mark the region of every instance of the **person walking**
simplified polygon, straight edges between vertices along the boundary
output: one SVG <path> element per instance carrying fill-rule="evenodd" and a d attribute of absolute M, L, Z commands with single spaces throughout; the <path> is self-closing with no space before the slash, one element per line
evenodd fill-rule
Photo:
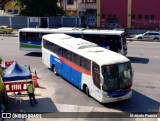
<path fill-rule="evenodd" d="M 35 91 L 34 84 L 33 86 L 32 81 L 30 81 L 30 82 L 27 86 L 28 91 L 28 95 L 30 100 L 31 105 L 33 106 L 32 97 L 34 102 L 36 104 L 39 102 L 36 101 L 34 91 Z"/>

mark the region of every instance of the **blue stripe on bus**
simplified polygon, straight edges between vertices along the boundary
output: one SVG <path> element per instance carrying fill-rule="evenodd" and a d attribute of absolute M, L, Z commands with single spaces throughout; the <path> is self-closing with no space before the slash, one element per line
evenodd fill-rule
<path fill-rule="evenodd" d="M 52 55 L 50 55 L 50 67 L 52 70 L 52 66 L 53 64 L 56 68 L 57 73 L 63 77 L 64 78 L 68 80 L 66 81 L 68 81 L 80 89 L 81 89 L 81 85 L 82 81 L 81 83 L 82 77 L 82 73 L 76 70 L 69 66 L 65 63 L 63 62 L 58 58 Z"/>
<path fill-rule="evenodd" d="M 108 92 L 108 96 L 111 97 L 117 97 L 125 95 L 128 93 L 129 93 L 130 90 L 126 89 L 128 90 L 122 90 L 110 92 Z"/>
<path fill-rule="evenodd" d="M 26 40 L 20 40 L 20 43 L 29 44 L 41 45 L 41 41 L 35 40 L 30 41 Z"/>

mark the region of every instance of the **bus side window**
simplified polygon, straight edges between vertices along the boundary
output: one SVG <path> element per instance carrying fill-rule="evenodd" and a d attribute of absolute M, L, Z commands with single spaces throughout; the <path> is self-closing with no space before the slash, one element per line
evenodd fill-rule
<path fill-rule="evenodd" d="M 54 52 L 54 45 L 55 44 L 51 43 L 49 45 L 49 50 L 53 52 Z"/>
<path fill-rule="evenodd" d="M 54 49 L 56 54 L 62 55 L 62 48 L 56 45 L 55 44 L 55 49 Z"/>
<path fill-rule="evenodd" d="M 89 71 L 91 70 L 91 61 L 83 57 L 81 57 L 80 62 L 81 60 L 80 64 L 81 62 L 81 67 L 82 67 Z"/>
<path fill-rule="evenodd" d="M 80 56 L 73 53 L 72 56 L 72 61 L 76 64 L 80 66 Z"/>
<path fill-rule="evenodd" d="M 41 41 L 42 37 L 42 33 L 37 33 L 37 40 L 40 41 Z"/>
<path fill-rule="evenodd" d="M 72 61 L 72 56 L 71 58 L 72 54 L 71 52 L 67 50 L 67 59 L 71 61 Z"/>
<path fill-rule="evenodd" d="M 67 54 L 66 50 L 67 49 L 62 49 L 62 55 L 65 59 Z"/>
<path fill-rule="evenodd" d="M 80 34 L 67 34 L 67 35 L 77 38 L 82 38 L 82 35 Z"/>
<path fill-rule="evenodd" d="M 57 54 L 62 55 L 62 48 L 58 46 Z"/>
<path fill-rule="evenodd" d="M 47 40 L 43 39 L 43 44 L 44 48 L 49 49 L 49 44 Z"/>
<path fill-rule="evenodd" d="M 35 40 L 35 35 L 36 37 L 35 33 L 33 33 L 29 32 L 31 33 L 26 33 L 27 37 L 27 41 L 28 39 L 30 41 Z"/>
<path fill-rule="evenodd" d="M 24 40 L 26 37 L 26 33 L 24 32 L 20 32 L 20 40 Z"/>

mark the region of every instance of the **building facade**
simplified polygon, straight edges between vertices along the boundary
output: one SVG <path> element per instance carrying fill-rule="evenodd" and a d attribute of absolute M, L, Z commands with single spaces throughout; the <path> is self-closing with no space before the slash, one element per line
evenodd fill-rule
<path fill-rule="evenodd" d="M 19 7 L 18 6 L 14 6 L 11 4 L 15 1 L 13 0 L 3 0 L 5 1 L 1 2 L 0 6 L 2 10 L 3 9 L 5 13 L 17 14 L 18 12 Z"/>
<path fill-rule="evenodd" d="M 80 17 L 81 17 L 81 21 L 82 27 L 92 27 L 90 28 L 94 27 L 93 28 L 97 26 L 97 1 L 99 0 L 82 0 L 80 4 L 79 2 L 79 6 L 78 9 Z"/>
<path fill-rule="evenodd" d="M 118 0 L 101 0 L 100 3 L 99 7 L 100 15 L 99 17 L 100 21 L 100 26 L 102 27 L 113 28 L 122 26 L 123 27 L 132 28 L 136 28 L 155 29 L 160 29 L 160 15 L 159 13 L 160 9 L 159 4 L 160 6 L 160 1 L 158 0 Z"/>
<path fill-rule="evenodd" d="M 58 2 L 58 6 L 62 7 L 64 11 L 65 11 L 68 16 L 78 16 L 79 15 L 78 8 L 78 4 L 81 3 L 81 0 L 59 0 Z M 60 3 L 61 1 L 61 5 Z"/>

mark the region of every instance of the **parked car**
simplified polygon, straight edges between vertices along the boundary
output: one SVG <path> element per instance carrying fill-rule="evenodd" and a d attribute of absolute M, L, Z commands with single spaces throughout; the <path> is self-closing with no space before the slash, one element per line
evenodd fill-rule
<path fill-rule="evenodd" d="M 13 32 L 13 28 L 9 28 L 8 26 L 0 26 L 0 33 L 7 34 Z"/>
<path fill-rule="evenodd" d="M 140 39 L 153 40 L 160 40 L 160 32 L 154 31 L 147 31 L 147 32 L 143 34 L 139 34 L 135 36 L 136 39 Z"/>

